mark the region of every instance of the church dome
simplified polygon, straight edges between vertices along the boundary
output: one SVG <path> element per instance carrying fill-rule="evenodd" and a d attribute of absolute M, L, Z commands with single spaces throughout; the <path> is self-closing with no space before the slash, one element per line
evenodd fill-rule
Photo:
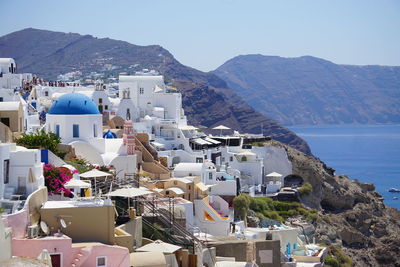
<path fill-rule="evenodd" d="M 49 114 L 58 115 L 85 115 L 100 114 L 98 109 L 95 103 L 88 97 L 82 94 L 76 93 L 69 93 L 62 96 L 53 102 L 52 106 L 50 107 Z"/>
<path fill-rule="evenodd" d="M 109 130 L 103 134 L 103 138 L 108 139 L 112 139 L 117 138 L 116 134 L 114 133 L 110 130 Z"/>

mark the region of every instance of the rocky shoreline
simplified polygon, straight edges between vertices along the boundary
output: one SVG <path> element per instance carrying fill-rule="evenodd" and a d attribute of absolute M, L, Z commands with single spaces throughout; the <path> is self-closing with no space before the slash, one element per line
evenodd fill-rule
<path fill-rule="evenodd" d="M 355 266 L 400 266 L 400 218 L 400 211 L 384 205 L 382 196 L 375 191 L 375 186 L 370 183 L 361 183 L 356 180 L 352 180 L 345 175 L 335 175 L 334 170 L 315 157 L 307 155 L 277 141 L 271 141 L 270 144 L 284 147 L 293 166 L 293 173 L 303 178 L 304 182 L 310 183 L 313 189 L 312 193 L 305 196 L 301 196 L 300 200 L 304 206 L 318 210 L 318 217 L 313 224 L 315 231 L 315 238 L 317 243 L 322 243 L 341 246 L 349 257 L 353 259 Z"/>

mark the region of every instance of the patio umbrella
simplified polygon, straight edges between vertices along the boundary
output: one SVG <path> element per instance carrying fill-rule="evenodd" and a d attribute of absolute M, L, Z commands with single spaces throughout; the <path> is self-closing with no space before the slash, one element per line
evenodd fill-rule
<path fill-rule="evenodd" d="M 105 177 L 112 176 L 112 174 L 106 172 L 100 171 L 96 169 L 93 169 L 89 171 L 81 174 L 78 176 L 85 178 L 94 178 L 95 184 L 95 193 L 97 193 L 97 189 L 96 178 L 99 177 Z"/>
<path fill-rule="evenodd" d="M 220 130 L 220 135 L 222 135 L 222 131 L 225 130 L 229 130 L 230 128 L 223 125 L 218 125 L 220 126 L 217 126 L 211 129 L 218 130 Z"/>
<path fill-rule="evenodd" d="M 111 197 L 112 196 L 125 197 L 130 198 L 152 194 L 153 192 L 143 188 L 136 188 L 131 187 L 127 188 L 121 188 L 107 194 L 106 195 Z"/>
<path fill-rule="evenodd" d="M 85 182 L 81 180 L 76 179 L 72 179 L 63 185 L 65 186 L 63 187 L 70 188 L 78 187 L 83 188 L 87 188 L 91 187 L 90 183 Z"/>
<path fill-rule="evenodd" d="M 166 243 L 160 240 L 156 240 L 154 243 L 150 243 L 146 245 L 136 249 L 136 251 L 143 252 L 160 252 L 167 253 L 169 254 L 181 249 L 181 248 L 182 247 L 167 243 Z"/>

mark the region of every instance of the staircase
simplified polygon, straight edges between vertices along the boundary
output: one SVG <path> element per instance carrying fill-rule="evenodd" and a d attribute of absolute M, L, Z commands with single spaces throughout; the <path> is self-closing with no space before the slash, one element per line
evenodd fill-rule
<path fill-rule="evenodd" d="M 178 245 L 182 245 L 191 246 L 195 252 L 199 248 L 201 249 L 203 246 L 203 242 L 196 237 L 193 233 L 189 231 L 174 220 L 174 216 L 171 212 L 164 208 L 158 207 L 151 202 L 144 200 L 142 202 L 144 206 L 145 212 L 148 216 L 150 214 L 156 218 L 158 222 L 162 223 L 164 227 L 170 229 L 170 233 L 164 232 L 168 234 L 168 240 L 173 243 Z M 156 230 L 157 230 L 150 221 L 142 217 L 142 221 L 147 225 Z"/>
<path fill-rule="evenodd" d="M 88 257 L 89 257 L 90 253 L 88 249 L 84 247 L 80 249 L 80 250 L 73 260 L 73 262 L 71 264 L 72 267 L 78 267 L 82 266 Z"/>

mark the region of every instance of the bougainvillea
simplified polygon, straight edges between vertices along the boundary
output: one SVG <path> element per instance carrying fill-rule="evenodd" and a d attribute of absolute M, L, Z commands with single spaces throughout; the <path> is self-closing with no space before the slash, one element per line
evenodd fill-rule
<path fill-rule="evenodd" d="M 72 194 L 70 190 L 64 187 L 65 183 L 72 179 L 73 173 L 68 168 L 62 167 L 56 167 L 50 164 L 46 164 L 44 165 L 44 169 L 45 185 L 46 185 L 48 189 L 49 195 L 61 193 L 63 192 L 64 194 L 68 195 Z"/>

